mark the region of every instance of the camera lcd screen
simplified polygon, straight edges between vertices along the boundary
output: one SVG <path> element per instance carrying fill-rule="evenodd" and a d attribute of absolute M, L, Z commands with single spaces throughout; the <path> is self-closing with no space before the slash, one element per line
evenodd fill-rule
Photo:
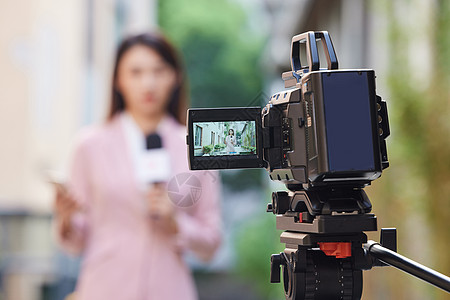
<path fill-rule="evenodd" d="M 220 121 L 216 122 L 197 122 L 193 123 L 194 129 L 194 156 L 213 156 L 236 155 L 256 155 L 256 128 L 255 121 Z"/>
<path fill-rule="evenodd" d="M 326 123 L 326 134 L 327 138 L 329 167 L 332 172 L 349 171 L 371 171 L 375 170 L 374 153 L 374 144 L 373 139 L 379 138 L 373 134 L 371 113 L 371 109 L 374 105 L 375 95 L 370 93 L 375 89 L 369 89 L 368 72 L 334 72 L 326 75 L 322 74 L 323 82 L 324 104 Z"/>
<path fill-rule="evenodd" d="M 217 169 L 250 168 L 256 168 L 263 167 L 262 152 L 262 147 L 260 130 L 261 126 L 261 107 L 254 107 L 246 108 L 241 108 L 188 109 L 188 134 L 187 138 L 190 168 L 194 170 Z"/>

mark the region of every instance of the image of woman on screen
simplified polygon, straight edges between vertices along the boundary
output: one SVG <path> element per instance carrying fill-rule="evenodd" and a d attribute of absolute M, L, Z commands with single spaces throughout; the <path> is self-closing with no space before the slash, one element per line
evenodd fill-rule
<path fill-rule="evenodd" d="M 233 129 L 229 129 L 228 131 L 228 135 L 225 140 L 226 148 L 226 150 L 228 154 L 232 154 L 236 153 L 235 147 L 234 147 L 236 143 L 236 139 L 234 135 L 234 131 Z"/>

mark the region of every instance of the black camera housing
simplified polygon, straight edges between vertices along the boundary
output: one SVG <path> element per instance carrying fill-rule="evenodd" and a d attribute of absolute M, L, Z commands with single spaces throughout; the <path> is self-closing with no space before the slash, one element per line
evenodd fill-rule
<path fill-rule="evenodd" d="M 375 75 L 373 70 L 322 70 L 304 74 L 300 81 L 302 87 L 272 95 L 269 103 L 262 112 L 264 158 L 268 163 L 268 170 L 272 179 L 281 181 L 287 184 L 299 182 L 314 185 L 356 184 L 363 185 L 379 177 L 383 169 L 388 166 L 385 139 L 389 134 L 386 105 L 375 93 Z"/>

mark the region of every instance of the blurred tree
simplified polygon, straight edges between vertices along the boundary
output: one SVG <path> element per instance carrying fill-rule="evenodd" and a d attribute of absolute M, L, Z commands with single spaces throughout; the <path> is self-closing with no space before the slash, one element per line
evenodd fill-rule
<path fill-rule="evenodd" d="M 245 106 L 251 103 L 262 89 L 262 77 L 258 62 L 264 40 L 261 36 L 247 27 L 247 16 L 239 4 L 223 0 L 212 1 L 204 0 L 183 1 L 177 0 L 159 1 L 159 24 L 168 37 L 174 42 L 183 53 L 189 77 L 191 90 L 191 103 L 193 107 Z"/>
<path fill-rule="evenodd" d="M 450 113 L 450 28 L 450 1 L 438 0 L 432 7 L 429 28 L 422 28 L 428 25 L 419 22 L 413 24 L 408 22 L 412 17 L 402 17 L 419 1 L 382 1 L 388 22 L 389 38 L 389 70 L 388 85 L 390 92 L 389 106 L 392 136 L 388 143 L 391 166 L 383 175 L 383 179 L 372 190 L 377 196 L 376 211 L 383 211 L 379 215 L 385 216 L 384 224 L 389 223 L 399 228 L 399 252 L 404 254 L 445 274 L 450 274 L 450 259 L 448 247 L 450 236 L 448 221 L 450 217 L 450 123 L 448 117 Z M 406 276 L 396 279 L 389 277 L 378 278 L 393 289 L 396 299 L 403 299 L 414 293 L 420 300 L 425 294 L 427 299 L 448 299 L 448 295 L 430 286 L 422 285 L 410 277 Z M 426 43 L 431 47 L 430 61 L 426 61 L 415 46 L 417 42 Z M 431 71 L 425 78 L 416 75 L 423 72 L 428 68 L 422 68 L 423 64 L 431 64 Z M 418 295 L 417 290 L 422 288 L 422 297 Z"/>

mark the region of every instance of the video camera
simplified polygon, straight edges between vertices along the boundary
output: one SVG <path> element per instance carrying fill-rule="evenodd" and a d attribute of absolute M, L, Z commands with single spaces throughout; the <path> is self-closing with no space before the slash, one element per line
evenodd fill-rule
<path fill-rule="evenodd" d="M 373 70 L 338 70 L 338 63 L 331 40 L 327 32 L 308 32 L 295 36 L 292 41 L 291 54 L 291 71 L 283 73 L 282 77 L 286 87 L 291 89 L 274 94 L 264 108 L 244 108 L 190 109 L 188 113 L 188 129 L 189 159 L 191 169 L 221 169 L 266 167 L 271 179 L 280 181 L 286 184 L 303 184 L 305 188 L 328 185 L 347 185 L 362 186 L 379 177 L 388 164 L 385 139 L 389 134 L 386 104 L 375 92 L 375 74 Z M 324 49 L 328 65 L 328 69 L 320 69 L 318 49 L 316 40 L 320 40 Z M 226 137 L 230 128 L 235 130 L 236 145 L 233 151 L 226 151 Z M 303 64 L 301 50 L 307 59 L 307 64 Z"/>
<path fill-rule="evenodd" d="M 330 36 L 326 31 L 314 32 L 310 31 L 293 37 L 291 47 L 291 71 L 281 74 L 286 87 L 291 89 L 274 94 L 265 107 L 218 108 L 210 109 L 188 109 L 188 140 L 189 164 L 192 170 L 250 168 L 266 168 L 271 179 L 285 183 L 288 191 L 273 192 L 267 211 L 275 213 L 277 229 L 284 230 L 279 240 L 287 245 L 284 251 L 271 257 L 271 282 L 280 282 L 280 267 L 283 267 L 284 288 L 286 299 L 360 299 L 362 294 L 362 270 L 368 270 L 375 266 L 392 265 L 450 292 L 450 279 L 396 253 L 396 229 L 381 229 L 381 244 L 368 240 L 364 231 L 377 231 L 377 218 L 371 213 L 372 205 L 363 188 L 381 176 L 382 171 L 389 166 L 385 140 L 390 134 L 386 102 L 376 95 L 375 71 L 366 69 L 338 69 L 338 62 Z M 319 51 L 320 46 L 327 63 L 327 68 L 320 68 Z"/>

